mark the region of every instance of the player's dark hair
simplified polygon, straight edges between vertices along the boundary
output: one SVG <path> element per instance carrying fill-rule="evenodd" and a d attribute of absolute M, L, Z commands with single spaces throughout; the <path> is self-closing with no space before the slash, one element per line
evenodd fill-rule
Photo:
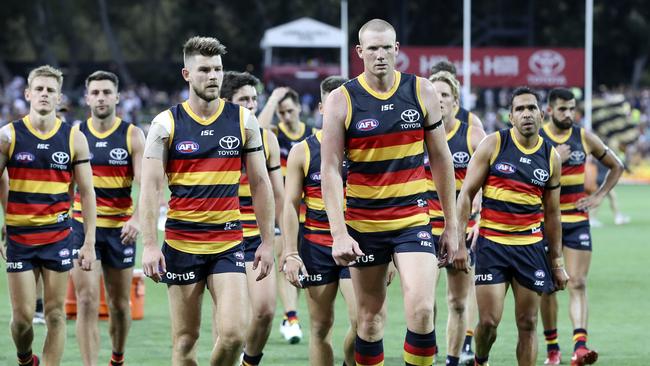
<path fill-rule="evenodd" d="M 552 106 L 554 105 L 557 100 L 557 99 L 561 99 L 565 101 L 569 101 L 570 100 L 575 99 L 575 97 L 571 90 L 564 88 L 554 88 L 549 92 L 548 97 L 548 104 Z"/>
<path fill-rule="evenodd" d="M 515 89 L 512 93 L 510 100 L 510 108 L 512 112 L 512 105 L 515 97 L 522 95 L 529 94 L 533 95 L 538 103 L 539 103 L 539 98 L 537 94 L 533 90 L 526 86 L 522 86 Z"/>
<path fill-rule="evenodd" d="M 111 72 L 100 70 L 98 70 L 89 75 L 85 81 L 85 85 L 87 89 L 91 81 L 95 81 L 108 80 L 112 82 L 115 86 L 116 90 L 119 90 L 119 79 L 117 75 Z"/>
<path fill-rule="evenodd" d="M 430 74 L 432 75 L 436 74 L 441 71 L 445 71 L 450 73 L 451 74 L 452 74 L 455 78 L 457 74 L 457 70 L 454 64 L 447 60 L 442 60 L 437 63 L 431 67 Z"/>
<path fill-rule="evenodd" d="M 287 99 L 291 99 L 296 105 L 300 105 L 299 94 L 293 89 L 289 88 L 286 94 L 280 99 L 279 104 L 283 102 L 283 101 Z"/>
<path fill-rule="evenodd" d="M 329 76 L 323 80 L 320 84 L 320 91 L 321 95 L 332 92 L 335 89 L 339 87 L 349 80 L 341 76 Z"/>
<path fill-rule="evenodd" d="M 257 88 L 260 83 L 259 79 L 254 76 L 250 74 L 246 73 L 231 71 L 225 72 L 220 92 L 220 96 L 228 101 L 232 101 L 233 97 L 237 92 L 241 88 L 248 85 Z"/>

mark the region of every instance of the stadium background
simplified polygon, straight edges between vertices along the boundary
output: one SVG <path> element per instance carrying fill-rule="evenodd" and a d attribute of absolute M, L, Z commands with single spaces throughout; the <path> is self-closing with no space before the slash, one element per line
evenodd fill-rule
<path fill-rule="evenodd" d="M 0 8 L 0 125 L 26 114 L 27 106 L 22 96 L 27 71 L 44 62 L 60 67 L 65 71 L 64 91 L 66 98 L 60 110 L 70 122 L 88 117 L 83 101 L 83 78 L 100 67 L 116 72 L 121 78 L 121 100 L 118 113 L 146 128 L 153 114 L 183 99 L 187 92 L 180 76 L 182 42 L 193 34 L 217 36 L 230 50 L 223 60 L 227 70 L 248 71 L 267 82 L 261 92 L 261 102 L 276 82 L 268 77 L 260 42 L 265 30 L 306 16 L 339 27 L 340 1 L 280 1 L 242 0 L 237 2 L 173 0 L 95 0 L 20 1 L 8 0 Z M 643 1 L 594 1 L 594 129 L 618 147 L 617 153 L 626 160 L 629 170 L 617 191 L 623 211 L 632 218 L 629 225 L 615 226 L 608 207 L 601 208 L 598 216 L 605 226 L 594 230 L 595 247 L 589 286 L 591 302 L 590 343 L 601 352 L 600 365 L 642 365 L 650 355 L 644 336 L 650 321 L 647 309 L 650 299 L 647 289 L 649 249 L 647 245 L 650 166 L 647 159 L 650 152 L 650 73 L 647 62 L 650 51 L 650 7 Z M 472 39 L 474 47 L 584 47 L 584 3 L 579 1 L 498 0 L 473 3 Z M 381 17 L 394 24 L 402 47 L 462 47 L 462 1 L 354 1 L 349 3 L 349 45 L 356 44 L 356 29 L 369 18 Z M 168 308 L 165 287 L 147 281 L 145 320 L 134 322 L 126 351 L 131 365 L 169 364 L 170 349 Z M 474 88 L 466 106 L 471 106 L 491 130 L 502 126 L 507 115 L 507 97 L 510 87 Z M 387 364 L 400 364 L 404 328 L 399 290 L 395 283 L 389 293 L 389 322 L 386 335 Z M 298 69 L 323 70 L 338 63 L 338 52 L 327 50 L 286 50 L 275 55 L 279 66 L 288 64 Z M 287 346 L 277 333 L 277 320 L 264 357 L 267 365 L 307 365 L 307 337 L 297 346 Z M 14 356 L 9 330 L 10 309 L 4 267 L 0 273 L 0 365 L 13 364 Z M 512 363 L 516 336 L 512 315 L 512 304 L 509 300 L 491 362 L 507 365 Z M 311 86 L 296 82 L 302 95 L 303 120 L 316 126 L 321 122 L 315 109 L 317 95 Z M 73 323 L 69 322 L 64 365 L 80 364 Z M 561 295 L 560 341 L 566 349 L 571 341 L 565 294 Z M 206 310 L 199 349 L 200 362 L 205 363 L 210 349 L 209 318 Z M 340 360 L 340 342 L 346 329 L 345 312 L 340 302 L 333 339 Z M 438 291 L 441 312 L 438 316 L 439 339 L 444 339 L 444 279 Z M 109 354 L 106 324 L 102 322 L 102 348 L 99 359 L 106 359 Z M 35 351 L 41 348 L 44 328 L 36 326 Z M 302 298 L 300 312 L 306 321 L 306 309 Z M 569 85 L 582 95 L 581 85 Z"/>

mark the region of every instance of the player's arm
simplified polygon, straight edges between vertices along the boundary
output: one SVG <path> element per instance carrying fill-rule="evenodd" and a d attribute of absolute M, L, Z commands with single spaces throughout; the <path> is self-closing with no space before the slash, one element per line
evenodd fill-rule
<path fill-rule="evenodd" d="M 0 171 L 2 171 L 2 175 L 0 177 L 0 203 L 2 204 L 3 214 L 6 214 L 7 210 L 9 187 L 9 181 L 8 172 L 5 168 L 9 158 L 9 153 L 11 142 L 11 137 L 10 126 L 6 125 L 0 129 Z M 6 223 L 3 223 L 1 231 L 0 256 L 6 260 L 5 247 L 7 245 L 6 238 Z"/>
<path fill-rule="evenodd" d="M 267 136 L 268 151 L 269 155 L 267 169 L 272 188 L 275 205 L 275 218 L 277 226 L 279 227 L 281 232 L 283 232 L 283 205 L 285 193 L 280 161 L 280 150 L 277 138 L 274 133 L 268 133 Z"/>
<path fill-rule="evenodd" d="M 252 113 L 248 113 L 245 131 L 246 135 L 246 143 L 244 147 L 244 157 L 246 165 L 246 172 L 248 176 L 253 200 L 254 211 L 260 231 L 262 242 L 256 251 L 252 269 L 257 269 L 258 265 L 260 266 L 260 273 L 257 278 L 257 282 L 269 274 L 273 267 L 274 258 L 273 251 L 274 225 L 274 205 L 272 188 L 266 166 L 258 123 L 255 117 Z"/>
<path fill-rule="evenodd" d="M 364 255 L 358 244 L 348 233 L 343 213 L 343 182 L 341 170 L 344 158 L 345 122 L 348 117 L 347 98 L 343 86 L 332 91 L 325 102 L 323 118 L 323 124 L 321 148 L 321 176 L 322 194 L 333 238 L 332 256 L 338 265 L 347 265 L 358 257 Z"/>
<path fill-rule="evenodd" d="M 441 256 L 447 255 L 449 261 L 453 261 L 459 248 L 458 242 L 455 191 L 455 178 L 452 157 L 447 143 L 445 130 L 442 125 L 442 118 L 439 101 L 436 90 L 432 83 L 420 77 L 420 89 L 421 99 L 426 109 L 426 115 L 423 128 L 432 176 L 442 207 L 446 227 L 440 237 Z M 460 261 L 463 262 L 462 267 L 466 268 L 467 256 L 461 251 Z"/>
<path fill-rule="evenodd" d="M 600 138 L 591 132 L 584 131 L 584 140 L 591 155 L 598 160 L 609 169 L 609 171 L 604 181 L 592 195 L 580 199 L 576 204 L 577 209 L 586 211 L 598 206 L 609 192 L 618 182 L 623 172 L 624 168 L 623 164 L 613 152 L 604 144 Z"/>
<path fill-rule="evenodd" d="M 79 252 L 78 257 L 79 264 L 83 270 L 91 270 L 95 257 L 96 211 L 96 199 L 93 184 L 92 171 L 90 163 L 90 156 L 89 149 L 86 137 L 76 127 L 72 129 L 73 136 L 74 158 L 73 162 L 74 182 L 77 186 L 79 192 L 81 203 L 83 208 L 82 213 L 85 239 L 84 237 L 84 243 Z"/>
<path fill-rule="evenodd" d="M 139 187 L 141 187 L 142 158 L 144 150 L 144 134 L 139 127 L 133 126 L 130 130 L 131 152 L 131 157 L 133 173 L 133 182 Z M 134 211 L 131 217 L 124 225 L 121 230 L 121 239 L 123 244 L 135 243 L 140 230 L 138 207 L 138 199 L 136 198 L 134 205 Z"/>
<path fill-rule="evenodd" d="M 481 209 L 482 195 L 482 191 L 479 189 L 472 202 L 471 211 L 470 215 L 474 218 L 476 222 L 474 226 L 467 234 L 466 240 L 472 240 L 472 247 L 478 238 L 479 220 L 480 219 L 479 214 Z M 480 143 L 486 136 L 486 134 L 479 119 L 472 113 L 472 121 L 477 120 L 479 124 L 471 124 L 469 138 L 469 145 L 473 153 L 476 151 Z"/>
<path fill-rule="evenodd" d="M 272 124 L 275 112 L 278 106 L 280 100 L 287 94 L 288 88 L 286 87 L 279 87 L 275 88 L 267 100 L 261 112 L 259 113 L 257 118 L 261 127 L 270 129 L 276 132 L 276 128 Z"/>
<path fill-rule="evenodd" d="M 561 166 L 561 157 L 553 148 L 551 159 L 552 171 L 543 194 L 544 222 L 544 235 L 547 241 L 548 247 L 548 257 L 556 289 L 561 290 L 565 288 L 568 277 L 565 271 L 562 256 L 562 231 L 560 215 L 560 188 Z"/>
<path fill-rule="evenodd" d="M 298 253 L 299 212 L 303 190 L 305 158 L 306 143 L 303 141 L 292 148 L 288 156 L 285 183 L 285 194 L 283 223 L 284 253 L 281 265 L 282 270 L 285 274 L 287 280 L 293 285 L 297 287 L 301 287 L 299 273 L 302 268 L 304 275 L 306 272 L 303 262 Z"/>
<path fill-rule="evenodd" d="M 476 114 L 472 112 L 470 115 L 469 120 L 470 118 L 469 123 L 471 126 L 481 130 L 484 131 L 484 126 L 481 120 Z"/>
<path fill-rule="evenodd" d="M 139 205 L 139 218 L 142 232 L 143 244 L 142 264 L 144 274 L 156 282 L 159 282 L 166 269 L 164 257 L 158 243 L 157 223 L 159 211 L 160 198 L 162 194 L 162 182 L 164 182 L 164 163 L 167 157 L 172 120 L 168 112 L 163 112 L 154 119 L 145 142 L 141 167 Z"/>

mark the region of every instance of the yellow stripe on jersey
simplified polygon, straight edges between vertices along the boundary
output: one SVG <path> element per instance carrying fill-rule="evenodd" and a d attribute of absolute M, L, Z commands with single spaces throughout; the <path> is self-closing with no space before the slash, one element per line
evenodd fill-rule
<path fill-rule="evenodd" d="M 347 195 L 351 197 L 367 199 L 377 199 L 397 197 L 402 197 L 426 192 L 427 188 L 426 179 L 421 179 L 413 181 L 384 186 L 372 186 L 348 184 L 347 189 Z"/>
<path fill-rule="evenodd" d="M 536 243 L 543 239 L 540 237 L 524 235 L 520 236 L 499 236 L 485 235 L 484 237 L 489 240 L 500 244 L 509 245 L 528 245 Z"/>
<path fill-rule="evenodd" d="M 243 230 L 243 237 L 245 238 L 249 238 L 259 236 L 261 233 L 259 229 L 259 227 L 253 228 L 244 227 Z"/>
<path fill-rule="evenodd" d="M 431 218 L 443 218 L 444 216 L 443 211 L 441 210 L 428 209 L 430 210 L 428 211 Z"/>
<path fill-rule="evenodd" d="M 424 146 L 421 140 L 413 143 L 399 146 L 393 146 L 380 148 L 360 149 L 350 149 L 348 152 L 349 159 L 355 162 L 372 162 L 401 159 L 406 157 L 418 155 L 424 153 Z"/>
<path fill-rule="evenodd" d="M 490 186 L 483 186 L 483 196 L 487 198 L 518 204 L 529 205 L 537 205 L 542 203 L 540 197 L 533 194 L 530 194 L 512 191 L 501 188 L 498 188 Z"/>
<path fill-rule="evenodd" d="M 421 96 L 421 79 L 420 77 L 416 77 L 416 97 L 418 101 L 418 103 L 423 113 L 423 118 L 426 118 L 427 114 L 427 110 L 425 105 Z"/>
<path fill-rule="evenodd" d="M 344 85 L 340 87 L 346 99 L 347 113 L 346 112 L 345 126 L 346 131 L 349 127 L 351 121 L 352 115 L 352 107 L 351 98 L 348 91 Z"/>
<path fill-rule="evenodd" d="M 241 197 L 250 197 L 252 196 L 249 184 L 240 184 L 239 187 L 238 192 L 238 196 Z"/>
<path fill-rule="evenodd" d="M 483 227 L 496 230 L 510 232 L 516 232 L 527 231 L 540 226 L 540 222 L 536 222 L 528 225 L 514 225 L 501 223 L 489 220 L 482 218 L 480 221 L 480 227 Z"/>
<path fill-rule="evenodd" d="M 10 123 L 9 126 L 10 136 L 11 140 L 8 153 L 8 160 L 12 158 L 15 147 L 16 139 L 15 129 L 13 123 Z"/>
<path fill-rule="evenodd" d="M 324 202 L 322 198 L 317 198 L 305 196 L 304 201 L 308 208 L 314 210 L 325 210 L 325 207 Z"/>
<path fill-rule="evenodd" d="M 133 207 L 126 208 L 120 208 L 109 206 L 103 206 L 97 205 L 96 210 L 98 216 L 102 215 L 109 216 L 131 215 L 133 212 Z M 81 202 L 75 200 L 73 204 L 73 210 L 78 212 L 82 211 L 82 207 Z"/>
<path fill-rule="evenodd" d="M 31 193 L 48 194 L 57 194 L 68 193 L 69 183 L 62 182 L 40 181 L 33 180 L 11 179 L 10 182 L 10 191 Z"/>
<path fill-rule="evenodd" d="M 57 223 L 57 220 L 59 213 L 47 215 L 38 215 L 16 214 L 5 214 L 5 224 L 12 226 L 39 226 Z"/>
<path fill-rule="evenodd" d="M 187 186 L 225 184 L 227 185 L 238 184 L 240 179 L 240 171 L 217 171 L 215 172 L 195 172 L 173 173 L 169 173 L 169 181 L 175 185 L 183 185 Z"/>
<path fill-rule="evenodd" d="M 563 214 L 561 216 L 561 222 L 564 223 L 573 223 L 585 221 L 589 220 L 589 218 L 581 215 Z"/>
<path fill-rule="evenodd" d="M 93 186 L 96 188 L 122 188 L 131 187 L 132 181 L 132 177 L 120 176 L 93 176 Z"/>
<path fill-rule="evenodd" d="M 432 234 L 436 236 L 441 236 L 444 231 L 444 228 L 442 228 L 432 227 L 431 230 Z"/>
<path fill-rule="evenodd" d="M 579 173 L 581 174 L 566 175 L 562 175 L 560 179 L 560 185 L 563 186 L 581 185 L 584 184 L 585 178 L 585 174 L 583 173 Z"/>
<path fill-rule="evenodd" d="M 361 232 L 375 232 L 379 226 L 384 231 L 389 231 L 429 224 L 429 216 L 426 212 L 401 219 L 381 220 L 346 220 L 346 224 L 353 228 L 355 230 Z"/>
<path fill-rule="evenodd" d="M 95 219 L 96 225 L 97 227 L 106 228 L 119 228 L 123 226 L 124 226 L 125 221 L 113 219 L 106 217 L 98 217 Z M 83 223 L 83 217 L 75 217 L 73 218 L 79 222 Z"/>
<path fill-rule="evenodd" d="M 231 221 L 235 221 L 239 220 L 240 216 L 239 210 L 209 211 L 183 211 L 170 209 L 167 215 L 169 219 L 171 219 L 201 223 L 212 224 L 222 224 Z"/>
<path fill-rule="evenodd" d="M 74 144 L 74 137 L 77 132 L 81 133 L 79 129 L 81 125 L 76 125 L 72 127 L 71 132 L 69 136 L 69 144 L 70 158 L 73 163 L 76 160 Z M 73 165 L 73 169 L 74 171 L 74 167 Z"/>
<path fill-rule="evenodd" d="M 177 250 L 185 253 L 194 254 L 215 254 L 223 252 L 241 244 L 241 241 L 211 242 L 207 243 L 203 242 L 190 241 L 172 240 L 166 239 L 165 241 L 168 245 Z"/>
<path fill-rule="evenodd" d="M 131 154 L 132 156 L 132 131 L 134 127 L 132 124 L 129 124 L 126 134 L 126 140 L 127 150 L 130 156 Z"/>
<path fill-rule="evenodd" d="M 490 165 L 492 165 L 494 163 L 500 152 L 501 138 L 499 131 L 493 134 L 497 137 L 496 138 L 495 148 L 490 158 Z"/>
<path fill-rule="evenodd" d="M 571 202 L 569 203 L 561 203 L 559 208 L 560 208 L 561 211 L 570 210 L 572 210 L 576 208 L 576 202 Z"/>

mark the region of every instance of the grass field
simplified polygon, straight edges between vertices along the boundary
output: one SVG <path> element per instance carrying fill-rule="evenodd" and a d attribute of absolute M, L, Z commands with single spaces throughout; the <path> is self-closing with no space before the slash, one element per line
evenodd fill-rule
<path fill-rule="evenodd" d="M 600 351 L 599 365 L 646 365 L 650 356 L 650 346 L 643 333 L 650 324 L 650 295 L 648 283 L 650 278 L 648 234 L 650 234 L 650 186 L 622 186 L 617 189 L 622 209 L 632 217 L 632 222 L 624 226 L 614 226 L 609 207 L 601 207 L 598 217 L 606 224 L 603 228 L 593 229 L 595 247 L 589 285 L 590 307 L 589 345 Z M 171 349 L 168 303 L 165 286 L 146 281 L 145 319 L 133 323 L 126 354 L 129 365 L 169 365 Z M 262 364 L 290 366 L 308 365 L 308 331 L 306 304 L 301 295 L 299 312 L 306 337 L 297 345 L 288 345 L 281 337 L 277 329 L 280 319 L 279 309 Z M 389 290 L 389 306 L 385 342 L 386 365 L 403 365 L 401 353 L 405 329 L 399 283 L 395 283 Z M 509 293 L 498 337 L 490 356 L 491 365 L 515 365 L 515 350 L 516 330 L 514 323 L 512 297 Z M 15 365 L 15 350 L 9 332 L 10 309 L 5 272 L 3 267 L 0 271 L 0 365 Z M 571 347 L 571 325 L 568 318 L 566 292 L 559 295 L 560 304 L 559 325 L 560 343 L 568 363 Z M 198 348 L 199 364 L 207 364 L 211 347 L 209 308 L 209 296 L 206 295 L 201 335 Z M 347 326 L 346 312 L 342 299 L 338 299 L 336 322 L 333 337 L 337 364 L 341 364 L 341 345 Z M 63 365 L 81 365 L 74 329 L 74 323 L 69 321 L 66 347 Z M 445 286 L 444 275 L 438 290 L 439 306 L 437 336 L 444 355 L 446 312 L 444 301 Z M 101 335 L 100 365 L 106 365 L 110 356 L 110 342 L 107 335 L 107 322 L 101 322 Z M 44 337 L 44 326 L 36 326 L 34 350 L 39 355 Z M 544 351 L 543 337 L 539 337 L 540 351 Z M 544 352 L 540 352 L 538 364 L 542 365 Z M 444 364 L 444 357 L 437 359 Z"/>

